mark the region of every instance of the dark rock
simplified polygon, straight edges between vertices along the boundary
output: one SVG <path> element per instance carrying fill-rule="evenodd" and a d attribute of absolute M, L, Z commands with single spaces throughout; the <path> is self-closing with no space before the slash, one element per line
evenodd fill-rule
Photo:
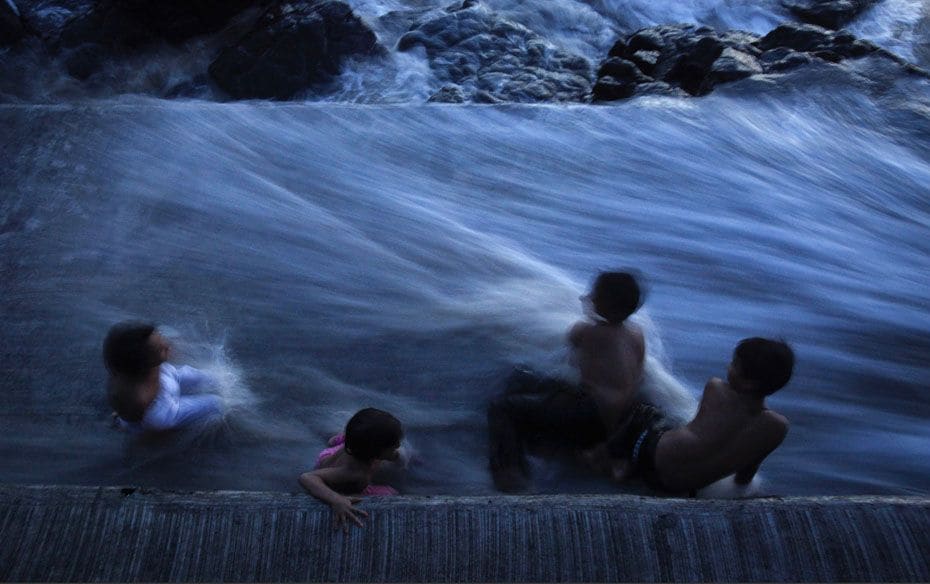
<path fill-rule="evenodd" d="M 814 52 L 814 56 L 823 60 L 834 63 L 838 63 L 843 60 L 841 56 L 833 51 L 826 50 Z"/>
<path fill-rule="evenodd" d="M 129 11 L 137 22 L 143 23 L 153 34 L 172 42 L 180 41 L 196 36 L 216 31 L 228 22 L 232 17 L 251 6 L 261 4 L 255 0 L 115 0 Z"/>
<path fill-rule="evenodd" d="M 662 51 L 665 46 L 665 41 L 661 33 L 661 29 L 644 29 L 632 35 L 626 43 L 627 50 L 630 54 L 639 51 Z"/>
<path fill-rule="evenodd" d="M 230 18 L 250 6 L 260 4 L 257 0 L 100 0 L 88 10 L 77 10 L 73 18 L 64 24 L 60 32 L 49 34 L 56 43 L 63 47 L 74 47 L 89 43 L 95 43 L 106 47 L 134 49 L 158 41 L 179 42 L 196 36 L 215 32 L 228 22 Z"/>
<path fill-rule="evenodd" d="M 797 18 L 803 22 L 820 26 L 830 29 L 840 29 L 874 4 L 875 0 L 793 0 L 785 5 Z"/>
<path fill-rule="evenodd" d="M 661 53 L 658 51 L 653 51 L 641 50 L 633 53 L 629 56 L 629 60 L 636 64 L 639 69 L 645 74 L 651 76 L 653 73 L 660 57 Z"/>
<path fill-rule="evenodd" d="M 599 78 L 592 91 L 592 96 L 595 101 L 610 101 L 628 98 L 634 95 L 637 85 L 635 82 L 618 80 L 609 76 Z"/>
<path fill-rule="evenodd" d="M 467 2 L 433 15 L 429 20 L 420 23 L 398 41 L 397 50 L 406 51 L 422 46 L 437 78 L 442 82 L 461 87 L 465 94 L 471 94 L 486 103 L 488 99 L 509 102 L 581 101 L 590 93 L 592 73 L 590 63 L 582 56 L 561 50 L 522 25 L 503 19 L 476 2 Z"/>
<path fill-rule="evenodd" d="M 765 52 L 780 47 L 792 49 L 796 51 L 810 54 L 831 62 L 838 62 L 844 59 L 861 57 L 877 51 L 878 47 L 871 43 L 857 39 L 851 34 L 845 31 L 835 32 L 814 25 L 796 24 L 783 24 L 772 31 L 755 44 Z"/>
<path fill-rule="evenodd" d="M 0 0 L 0 46 L 12 45 L 17 42 L 23 37 L 25 33 L 19 11 L 13 0 Z"/>
<path fill-rule="evenodd" d="M 475 103 L 484 104 L 501 104 L 506 102 L 498 97 L 490 91 L 482 90 L 478 90 L 475 94 L 473 99 Z"/>
<path fill-rule="evenodd" d="M 828 46 L 832 43 L 833 35 L 827 30 L 819 26 L 798 24 L 782 24 L 767 34 L 755 44 L 762 50 L 766 51 L 778 47 L 786 47 L 798 51 L 810 52 Z"/>
<path fill-rule="evenodd" d="M 709 76 L 711 72 L 711 67 L 723 50 L 724 46 L 720 40 L 712 36 L 704 36 L 690 46 L 683 48 L 672 66 L 662 78 L 666 81 L 675 83 L 692 95 L 703 95 L 709 92 L 713 86 L 713 81 Z"/>
<path fill-rule="evenodd" d="M 383 50 L 372 31 L 355 15 L 346 3 L 329 0 L 306 0 L 278 4 L 267 10 L 252 29 L 236 43 L 224 49 L 209 67 L 210 75 L 219 87 L 235 98 L 267 98 L 284 100 L 309 87 L 329 81 L 338 73 L 347 57 L 379 55 Z"/>
<path fill-rule="evenodd" d="M 68 52 L 65 57 L 64 61 L 66 69 L 71 76 L 79 80 L 85 80 L 99 70 L 107 55 L 105 49 L 98 44 L 92 43 L 87 43 L 76 48 Z"/>
<path fill-rule="evenodd" d="M 93 44 L 114 49 L 135 49 L 154 42 L 158 39 L 145 25 L 131 16 L 124 7 L 115 3 L 101 2 L 92 10 L 80 13 L 66 23 L 57 38 L 57 47 L 65 49 Z"/>
<path fill-rule="evenodd" d="M 736 81 L 757 74 L 763 73 L 763 69 L 755 57 L 728 47 L 724 49 L 720 55 L 712 65 L 710 74 L 714 84 Z"/>
<path fill-rule="evenodd" d="M 599 69 L 594 100 L 601 101 L 662 91 L 662 84 L 639 88 L 648 83 L 663 83 L 696 96 L 707 94 L 718 84 L 728 83 L 766 73 L 777 73 L 819 60 L 834 63 L 871 54 L 886 56 L 892 60 L 901 59 L 868 42 L 858 39 L 847 31 L 831 31 L 815 25 L 788 23 L 779 26 L 761 38 L 751 33 L 740 31 L 716 32 L 710 28 L 687 24 L 663 25 L 641 30 L 616 42 Z M 646 79 L 634 75 L 634 65 Z"/>
<path fill-rule="evenodd" d="M 616 57 L 606 59 L 599 69 L 597 75 L 599 78 L 608 76 L 619 82 L 628 82 L 639 83 L 651 81 L 653 80 L 642 73 L 637 65 L 630 61 Z"/>
<path fill-rule="evenodd" d="M 679 88 L 661 81 L 654 81 L 637 85 L 634 95 L 653 95 L 675 97 L 688 97 L 687 93 Z"/>
<path fill-rule="evenodd" d="M 465 96 L 461 89 L 457 86 L 452 85 L 448 85 L 443 87 L 429 98 L 427 102 L 434 103 L 465 103 Z"/>
<path fill-rule="evenodd" d="M 766 72 L 781 72 L 799 66 L 808 64 L 812 62 L 812 58 L 806 53 L 801 53 L 785 47 L 780 47 L 764 52 L 759 59 L 760 63 Z"/>
<path fill-rule="evenodd" d="M 608 57 L 626 57 L 630 52 L 623 39 L 616 41 L 608 53 Z"/>

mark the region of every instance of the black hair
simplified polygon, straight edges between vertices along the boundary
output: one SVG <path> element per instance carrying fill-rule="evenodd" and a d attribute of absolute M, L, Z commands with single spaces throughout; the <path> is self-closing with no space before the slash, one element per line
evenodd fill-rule
<path fill-rule="evenodd" d="M 403 436 L 403 431 L 400 421 L 390 413 L 374 408 L 365 408 L 354 414 L 345 427 L 345 441 L 348 452 L 354 457 L 365 462 L 369 462 L 375 459 L 386 450 L 398 446 Z"/>
<path fill-rule="evenodd" d="M 783 341 L 754 337 L 741 340 L 734 351 L 733 360 L 738 364 L 740 376 L 757 385 L 759 394 L 769 395 L 785 386 L 791 378 L 795 360 L 794 353 L 790 346 Z"/>
<path fill-rule="evenodd" d="M 152 323 L 133 321 L 124 321 L 111 327 L 103 343 L 103 357 L 106 368 L 112 375 L 122 375 L 132 378 L 143 377 L 151 368 L 160 364 L 161 360 L 157 350 L 150 345 L 150 338 L 157 328 Z"/>
<path fill-rule="evenodd" d="M 641 289 L 636 277 L 631 272 L 602 272 L 597 277 L 593 285 L 590 299 L 596 313 L 612 324 L 619 324 L 623 322 L 641 306 L 643 299 Z"/>

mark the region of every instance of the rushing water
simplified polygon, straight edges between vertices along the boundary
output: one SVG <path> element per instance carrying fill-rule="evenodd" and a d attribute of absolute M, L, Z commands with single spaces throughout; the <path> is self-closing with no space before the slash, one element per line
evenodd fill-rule
<path fill-rule="evenodd" d="M 393 411 L 405 423 L 410 464 L 400 486 L 408 493 L 486 493 L 492 490 L 486 466 L 485 406 L 514 362 L 566 374 L 563 332 L 580 314 L 579 296 L 599 269 L 630 266 L 642 271 L 650 292 L 639 320 L 648 333 L 649 390 L 686 416 L 708 377 L 724 375 L 733 344 L 746 335 L 781 336 L 793 344 L 798 358 L 795 377 L 769 404 L 792 421 L 788 439 L 762 468 L 762 491 L 783 494 L 930 493 L 930 452 L 927 393 L 930 382 L 930 112 L 926 82 L 903 82 L 881 91 L 850 87 L 816 70 L 799 74 L 794 91 L 744 83 L 701 99 L 642 98 L 611 107 L 358 106 L 334 104 L 218 104 L 136 97 L 43 105 L 0 105 L 0 310 L 0 371 L 2 375 L 0 481 L 18 483 L 129 484 L 181 488 L 290 490 L 328 438 L 359 408 L 370 404 Z M 176 339 L 177 359 L 213 370 L 230 407 L 226 425 L 211 433 L 151 443 L 135 441 L 108 427 L 99 344 L 109 325 L 124 318 L 155 319 Z M 608 46 L 621 14 L 640 26 L 658 18 L 646 2 L 564 3 L 554 37 L 588 22 L 574 42 L 592 52 Z M 779 8 L 740 2 L 718 5 L 680 2 L 677 20 L 721 18 L 752 30 L 777 22 Z M 539 491 L 608 491 L 614 488 L 571 468 L 539 463 Z M 916 51 L 911 34 L 919 17 L 876 11 L 857 27 Z M 378 86 L 389 96 L 429 95 L 416 84 L 429 78 L 403 58 Z M 350 70 L 343 98 L 371 86 Z M 357 11 L 378 17 L 390 3 L 355 2 Z M 497 2 L 516 19 L 525 7 Z M 603 31 L 595 25 L 607 14 L 618 15 Z"/>

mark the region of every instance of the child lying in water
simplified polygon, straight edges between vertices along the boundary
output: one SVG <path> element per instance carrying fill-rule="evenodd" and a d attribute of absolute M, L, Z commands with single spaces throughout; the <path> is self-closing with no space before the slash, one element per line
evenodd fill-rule
<path fill-rule="evenodd" d="M 783 342 L 760 338 L 749 338 L 741 341 L 734 351 L 726 381 L 715 377 L 708 381 L 697 413 L 693 420 L 683 427 L 670 428 L 658 410 L 645 404 L 637 404 L 628 418 L 601 448 L 601 452 L 612 460 L 611 469 L 614 479 L 622 480 L 634 474 L 640 474 L 649 485 L 656 489 L 675 492 L 694 491 L 733 474 L 736 485 L 749 485 L 765 458 L 779 446 L 788 432 L 788 422 L 785 417 L 766 407 L 765 398 L 785 386 L 791 378 L 794 362 L 793 350 Z"/>
<path fill-rule="evenodd" d="M 315 497 L 329 504 L 335 515 L 335 528 L 343 527 L 347 530 L 351 521 L 360 527 L 364 525 L 361 518 L 369 514 L 353 505 L 362 501 L 359 495 L 396 495 L 397 491 L 388 486 L 371 485 L 372 478 L 381 461 L 398 461 L 400 443 L 403 436 L 402 424 L 392 414 L 373 408 L 366 408 L 356 413 L 347 423 L 344 434 L 336 436 L 329 441 L 330 447 L 319 453 L 315 470 L 301 474 L 298 482 Z"/>
<path fill-rule="evenodd" d="M 108 400 L 114 411 L 115 420 L 122 429 L 133 431 L 153 430 L 159 431 L 177 428 L 220 416 L 222 412 L 222 401 L 217 395 L 182 395 L 205 384 L 211 378 L 193 367 L 175 367 L 167 362 L 171 349 L 170 345 L 151 323 L 125 322 L 113 326 L 108 333 L 103 346 L 104 362 L 109 373 L 108 388 Z"/>

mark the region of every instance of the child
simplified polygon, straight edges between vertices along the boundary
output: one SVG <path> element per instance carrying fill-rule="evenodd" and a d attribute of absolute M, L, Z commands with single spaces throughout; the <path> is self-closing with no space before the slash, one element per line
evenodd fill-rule
<path fill-rule="evenodd" d="M 582 297 L 589 319 L 575 324 L 568 333 L 568 342 L 572 350 L 572 359 L 580 374 L 580 387 L 558 379 L 540 379 L 525 372 L 513 375 L 508 383 L 508 391 L 491 402 L 487 414 L 489 430 L 489 461 L 496 489 L 512 493 L 525 489 L 529 478 L 529 469 L 525 454 L 528 447 L 559 445 L 560 449 L 577 450 L 591 448 L 607 439 L 609 429 L 617 428 L 617 422 L 626 416 L 635 398 L 643 368 L 645 345 L 641 329 L 626 320 L 641 306 L 641 291 L 636 278 L 627 272 L 603 272 L 598 275 L 589 295 Z"/>
<path fill-rule="evenodd" d="M 624 272 L 604 272 L 599 274 L 589 295 L 582 298 L 589 320 L 578 322 L 569 330 L 568 341 L 572 349 L 572 360 L 579 370 L 582 389 L 596 402 L 600 416 L 608 429 L 615 428 L 619 421 L 625 418 L 636 397 L 639 383 L 642 377 L 646 349 L 643 333 L 638 326 L 627 320 L 642 304 L 640 285 L 632 274 Z"/>
<path fill-rule="evenodd" d="M 784 416 L 766 408 L 765 398 L 786 385 L 791 378 L 794 362 L 794 353 L 786 343 L 762 338 L 749 338 L 741 341 L 734 351 L 726 382 L 718 378 L 711 378 L 706 385 L 698 411 L 694 419 L 684 427 L 668 429 L 659 413 L 647 405 L 637 405 L 627 421 L 607 442 L 606 447 L 613 461 L 614 478 L 621 480 L 634 473 L 640 473 L 652 488 L 676 492 L 695 491 L 734 473 L 737 485 L 749 485 L 765 458 L 781 444 L 788 432 L 788 421 Z"/>
<path fill-rule="evenodd" d="M 181 427 L 221 415 L 223 402 L 216 395 L 181 395 L 206 383 L 210 377 L 195 368 L 184 366 L 177 368 L 167 363 L 171 349 L 170 345 L 151 323 L 123 322 L 112 327 L 105 338 L 103 349 L 104 362 L 109 373 L 108 388 L 108 400 L 114 411 L 115 420 L 121 428 L 133 431 L 155 430 L 160 431 Z"/>
<path fill-rule="evenodd" d="M 392 415 L 376 408 L 366 408 L 356 413 L 347 423 L 344 434 L 330 439 L 330 446 L 319 454 L 315 470 L 301 474 L 299 480 L 300 484 L 315 497 L 329 504 L 334 509 L 336 529 L 342 526 L 348 530 L 350 520 L 360 527 L 364 525 L 360 517 L 368 517 L 367 512 L 352 505 L 361 502 L 359 495 L 396 495 L 397 491 L 390 487 L 371 484 L 372 478 L 381 461 L 396 461 L 399 457 L 399 449 L 403 434 L 401 423 Z"/>

